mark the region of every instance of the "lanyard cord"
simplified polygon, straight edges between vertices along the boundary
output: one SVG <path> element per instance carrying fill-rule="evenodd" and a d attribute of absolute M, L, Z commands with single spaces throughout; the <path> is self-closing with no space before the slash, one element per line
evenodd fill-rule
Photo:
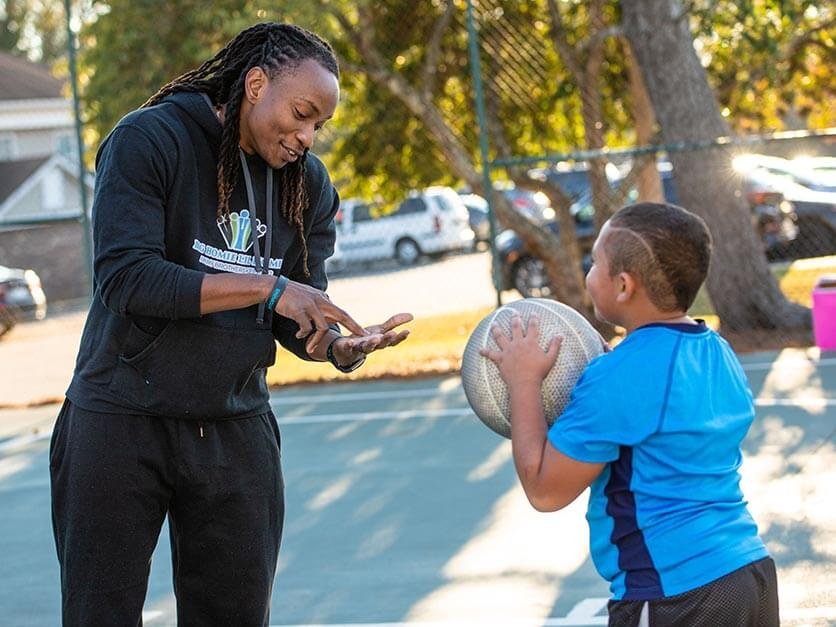
<path fill-rule="evenodd" d="M 251 223 L 251 235 L 253 239 L 254 257 L 254 266 L 258 274 L 268 274 L 272 242 L 273 194 L 273 169 L 267 164 L 266 169 L 266 191 L 265 206 L 267 230 L 264 257 L 261 256 L 257 225 L 257 213 L 251 176 L 244 152 L 239 147 L 239 155 L 241 162 L 247 194 L 248 202 L 252 212 Z M 259 304 L 257 319 L 258 324 L 264 324 L 265 302 Z"/>

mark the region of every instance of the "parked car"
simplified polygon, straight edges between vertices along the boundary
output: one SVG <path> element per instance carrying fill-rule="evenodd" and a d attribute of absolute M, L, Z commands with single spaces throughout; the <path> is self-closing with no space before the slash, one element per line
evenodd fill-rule
<path fill-rule="evenodd" d="M 791 245 L 798 236 L 799 232 L 794 205 L 785 199 L 781 192 L 754 189 L 744 184 L 743 190 L 751 212 L 751 222 L 762 244 L 767 259 L 771 261 L 787 258 L 791 255 Z M 679 205 L 678 195 L 676 189 L 672 164 L 667 161 L 659 161 L 657 165 L 666 201 Z M 634 189 L 629 196 L 632 201 L 638 196 Z"/>
<path fill-rule="evenodd" d="M 499 286 L 501 290 L 515 289 L 525 297 L 550 297 L 553 292 L 542 260 L 534 256 L 527 250 L 514 230 L 506 230 L 497 236 L 495 243 L 499 268 Z M 797 236 L 798 230 L 792 204 L 786 201 L 780 193 L 764 194 L 746 193 L 752 212 L 752 222 L 762 241 L 768 259 L 778 259 L 787 257 L 791 250 L 790 246 Z M 564 191 L 575 199 L 569 210 L 575 218 L 576 230 L 584 256 L 583 268 L 586 273 L 591 264 L 589 255 L 594 237 L 594 209 L 586 169 L 573 169 L 560 172 L 551 180 L 569 182 Z M 678 203 L 671 163 L 662 160 L 658 165 L 666 201 Z M 545 226 L 557 234 L 559 229 L 558 221 L 548 221 Z M 608 177 L 613 186 L 619 183 L 618 175 L 610 170 Z M 627 200 L 634 201 L 637 197 L 637 190 L 631 190 Z"/>
<path fill-rule="evenodd" d="M 490 242 L 490 224 L 488 212 L 488 205 L 486 199 L 476 194 L 460 194 L 460 197 L 467 209 L 469 216 L 469 224 L 471 229 L 474 233 L 475 243 Z"/>
<path fill-rule="evenodd" d="M 589 192 L 590 188 L 589 169 L 589 163 L 560 162 L 549 168 L 540 168 L 529 171 L 531 175 L 542 180 L 547 180 L 558 185 L 565 194 L 574 202 Z M 608 162 L 605 167 L 605 174 L 611 185 L 623 177 L 623 171 L 612 162 Z"/>
<path fill-rule="evenodd" d="M 734 158 L 733 166 L 736 171 L 744 174 L 757 170 L 770 176 L 787 179 L 799 184 L 813 191 L 822 192 L 836 192 L 836 157 L 800 157 L 792 159 L 760 154 L 741 154 Z"/>
<path fill-rule="evenodd" d="M 553 297 L 553 289 L 542 260 L 530 252 L 514 230 L 506 229 L 495 238 L 496 260 L 498 266 L 497 287 L 501 290 L 515 289 L 524 297 Z M 582 265 L 585 273 L 591 266 L 591 250 L 595 234 L 594 224 L 590 214 L 577 211 L 573 212 L 576 233 L 583 256 Z M 543 225 L 554 234 L 559 235 L 560 224 L 558 220 L 550 220 Z"/>
<path fill-rule="evenodd" d="M 325 269 L 327 275 L 335 274 L 344 271 L 346 266 L 346 262 L 338 239 L 336 239 L 334 247 L 334 252 L 331 257 L 327 258 L 325 262 Z"/>
<path fill-rule="evenodd" d="M 828 158 L 812 158 L 797 160 L 788 160 L 767 155 L 749 154 L 737 156 L 732 164 L 741 177 L 748 197 L 780 194 L 784 200 L 791 204 L 797 221 L 798 235 L 790 249 L 790 257 L 836 254 L 836 176 L 832 161 L 836 161 Z"/>
<path fill-rule="evenodd" d="M 469 215 L 466 207 L 457 193 L 449 187 L 431 187 L 419 192 L 412 193 L 392 211 L 384 205 L 358 200 L 343 201 L 337 215 L 337 239 L 345 265 L 393 258 L 405 266 L 414 264 L 424 255 L 439 256 L 449 252 L 469 250 L 473 247 L 474 234 L 469 225 Z"/>
<path fill-rule="evenodd" d="M 544 193 L 516 188 L 513 183 L 507 182 L 498 182 L 494 184 L 496 190 L 502 193 L 516 210 L 537 222 L 544 223 L 554 219 L 556 214 L 548 198 Z"/>
<path fill-rule="evenodd" d="M 42 288 L 40 279 L 36 272 L 30 269 L 17 269 L 0 266 L 0 302 L 4 310 L 4 316 L 11 316 L 17 321 L 40 320 L 46 316 L 47 308 L 46 297 Z"/>
<path fill-rule="evenodd" d="M 555 213 L 547 196 L 540 192 L 519 189 L 509 182 L 497 182 L 495 186 L 496 191 L 504 195 L 516 210 L 539 223 L 545 223 L 554 219 Z M 482 196 L 472 193 L 460 192 L 460 196 L 468 210 L 471 229 L 475 232 L 476 242 L 488 242 L 490 238 L 490 227 L 487 201 Z"/>
<path fill-rule="evenodd" d="M 528 250 L 515 231 L 508 229 L 497 235 L 495 242 L 498 270 L 498 287 L 502 290 L 516 289 L 523 297 L 552 297 L 553 290 L 543 261 Z M 573 201 L 570 210 L 574 218 L 576 232 L 583 256 L 582 264 L 585 272 L 591 267 L 591 248 L 595 235 L 588 168 L 586 164 L 560 163 L 553 167 L 532 170 L 530 174 L 535 178 L 548 181 L 557 185 Z M 555 219 L 554 209 L 549 205 L 544 227 L 559 235 L 559 221 Z M 608 179 L 612 182 L 618 177 L 618 169 L 611 165 L 607 170 Z"/>
<path fill-rule="evenodd" d="M 836 192 L 836 157 L 826 157 L 822 156 L 814 157 L 805 157 L 794 158 L 792 162 L 798 170 L 811 173 L 813 179 L 806 182 L 798 181 L 815 191 L 819 191 Z"/>

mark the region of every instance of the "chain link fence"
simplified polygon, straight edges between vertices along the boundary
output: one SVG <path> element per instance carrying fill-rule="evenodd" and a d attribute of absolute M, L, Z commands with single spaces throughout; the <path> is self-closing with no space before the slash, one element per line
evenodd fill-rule
<path fill-rule="evenodd" d="M 581 287 L 588 254 L 603 215 L 630 201 L 652 198 L 678 202 L 677 174 L 669 157 L 678 151 L 699 150 L 727 162 L 726 172 L 738 182 L 760 250 L 786 298 L 810 307 L 812 286 L 820 276 L 836 271 L 836 130 L 719 139 L 703 144 L 659 146 L 651 111 L 641 107 L 629 54 L 615 29 L 618 18 L 610 3 L 519 0 L 456 0 L 450 3 L 384 4 L 356 28 L 373 30 L 363 45 L 374 45 L 385 77 L 377 79 L 354 42 L 337 46 L 343 65 L 343 82 L 352 89 L 362 84 L 375 97 L 364 103 L 342 102 L 336 121 L 321 134 L 316 150 L 326 161 L 342 198 L 335 254 L 328 262 L 330 297 L 364 324 L 374 324 L 396 311 L 411 311 L 419 318 L 488 311 L 498 303 L 524 296 L 561 297 L 561 286 L 554 278 L 570 275 Z M 501 201 L 563 252 L 568 231 L 578 254 L 565 256 L 537 247 L 497 206 Z M 798 333 L 766 333 L 738 346 L 749 348 L 783 345 L 812 343 L 809 330 Z M 691 313 L 712 319 L 716 312 L 710 296 L 704 290 Z M 62 280 L 53 288 L 48 267 L 40 267 L 48 298 L 69 283 Z M 34 267 L 21 252 L 14 265 Z M 571 263 L 571 272 L 555 272 L 558 263 Z M 12 253 L 11 238 L 3 246 Z"/>
<path fill-rule="evenodd" d="M 717 138 L 701 143 L 659 145 L 653 114 L 636 83 L 632 57 L 617 29 L 618 15 L 608 3 L 463 0 L 452 3 L 443 38 L 434 36 L 444 19 L 444 2 L 397 11 L 384 7 L 375 19 L 373 42 L 397 75 L 419 90 L 431 56 L 436 88 L 425 102 L 439 118 L 421 117 L 406 101 L 386 92 L 375 122 L 384 130 L 399 123 L 410 147 L 374 146 L 381 161 L 411 159 L 437 163 L 434 179 L 440 186 L 416 189 L 404 173 L 399 197 L 385 199 L 368 192 L 345 194 L 337 226 L 337 252 L 331 262 L 331 291 L 347 308 L 362 310 L 370 303 L 355 290 L 371 285 L 421 315 L 487 307 L 519 297 L 562 297 L 560 277 L 575 278 L 581 286 L 593 240 L 605 216 L 626 203 L 647 199 L 681 203 L 671 154 L 699 151 L 720 163 L 746 206 L 759 249 L 785 298 L 809 308 L 813 286 L 820 276 L 836 271 L 836 131 L 829 129 Z M 769 329 L 771 322 L 755 320 L 750 333 L 727 334 L 741 350 L 812 343 L 809 329 Z M 577 254 L 564 256 L 538 246 L 496 207 L 501 201 L 551 237 L 551 247 L 566 246 L 559 231 L 572 229 Z M 709 294 L 704 288 L 691 312 L 722 327 Z M 400 295 L 406 285 L 409 296 L 438 293 L 437 297 L 421 298 L 418 306 Z M 450 144 L 461 146 L 471 161 L 462 166 Z M 560 263 L 578 266 L 567 273 L 554 269 Z M 455 286 L 450 294 L 443 291 L 441 280 Z M 419 54 L 436 41 L 437 50 Z M 349 80 L 358 73 L 349 65 Z"/>
<path fill-rule="evenodd" d="M 681 203 L 671 154 L 698 151 L 732 181 L 747 210 L 758 244 L 755 254 L 763 254 L 785 298 L 809 308 L 814 285 L 825 275 L 836 273 L 836 129 L 716 138 L 707 142 L 658 145 L 651 109 L 641 106 L 643 87 L 625 64 L 633 62 L 625 42 L 615 34 L 617 18 L 603 3 L 508 3 L 497 0 L 468 0 L 467 25 L 476 51 L 471 68 L 482 108 L 480 126 L 484 134 L 483 163 L 494 189 L 532 195 L 532 203 L 513 202 L 515 208 L 529 213 L 543 230 L 573 229 L 581 254 L 574 260 L 587 270 L 592 242 L 606 215 L 623 205 L 640 199 Z M 534 252 L 522 234 L 503 230 L 496 239 L 496 273 L 498 286 L 528 296 L 561 298 L 561 287 L 543 251 Z M 726 334 L 740 350 L 812 344 L 810 329 L 774 329 L 774 323 L 755 319 L 751 327 Z M 705 288 L 690 311 L 722 329 L 722 323 Z M 736 298 L 738 294 L 715 294 L 715 299 Z M 724 237 L 724 230 L 712 228 L 716 239 Z M 767 285 L 753 284 L 751 290 L 769 289 Z M 639 144 L 635 150 L 615 148 Z M 702 207 L 688 207 L 700 214 Z M 566 241 L 554 239 L 555 247 Z"/>

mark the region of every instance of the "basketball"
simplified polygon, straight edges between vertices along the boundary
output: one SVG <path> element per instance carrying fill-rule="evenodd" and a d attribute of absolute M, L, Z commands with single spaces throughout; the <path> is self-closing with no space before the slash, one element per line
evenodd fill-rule
<path fill-rule="evenodd" d="M 556 362 L 543 382 L 542 396 L 546 419 L 549 425 L 560 415 L 568 402 L 572 389 L 589 361 L 604 351 L 600 335 L 583 316 L 570 307 L 554 300 L 535 298 L 527 298 L 505 305 L 490 314 L 479 323 L 469 338 L 462 359 L 461 376 L 464 392 L 473 411 L 492 430 L 509 439 L 511 435 L 509 395 L 498 368 L 492 361 L 480 354 L 481 349 L 497 350 L 497 345 L 490 332 L 491 326 L 496 322 L 510 338 L 511 320 L 515 312 L 520 315 L 525 329 L 533 313 L 540 318 L 540 333 L 539 344 L 544 351 L 553 337 L 564 336 Z"/>

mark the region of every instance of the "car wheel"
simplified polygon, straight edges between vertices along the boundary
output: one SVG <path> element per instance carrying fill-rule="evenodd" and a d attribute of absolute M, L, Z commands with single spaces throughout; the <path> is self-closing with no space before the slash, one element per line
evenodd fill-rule
<path fill-rule="evenodd" d="M 512 278 L 513 284 L 523 297 L 540 297 L 547 298 L 552 297 L 553 292 L 545 266 L 541 260 L 531 257 L 524 257 L 515 264 L 512 273 Z"/>
<path fill-rule="evenodd" d="M 407 238 L 398 241 L 395 248 L 395 257 L 398 263 L 404 266 L 414 265 L 418 260 L 421 255 L 421 251 L 417 243 L 411 239 Z"/>

